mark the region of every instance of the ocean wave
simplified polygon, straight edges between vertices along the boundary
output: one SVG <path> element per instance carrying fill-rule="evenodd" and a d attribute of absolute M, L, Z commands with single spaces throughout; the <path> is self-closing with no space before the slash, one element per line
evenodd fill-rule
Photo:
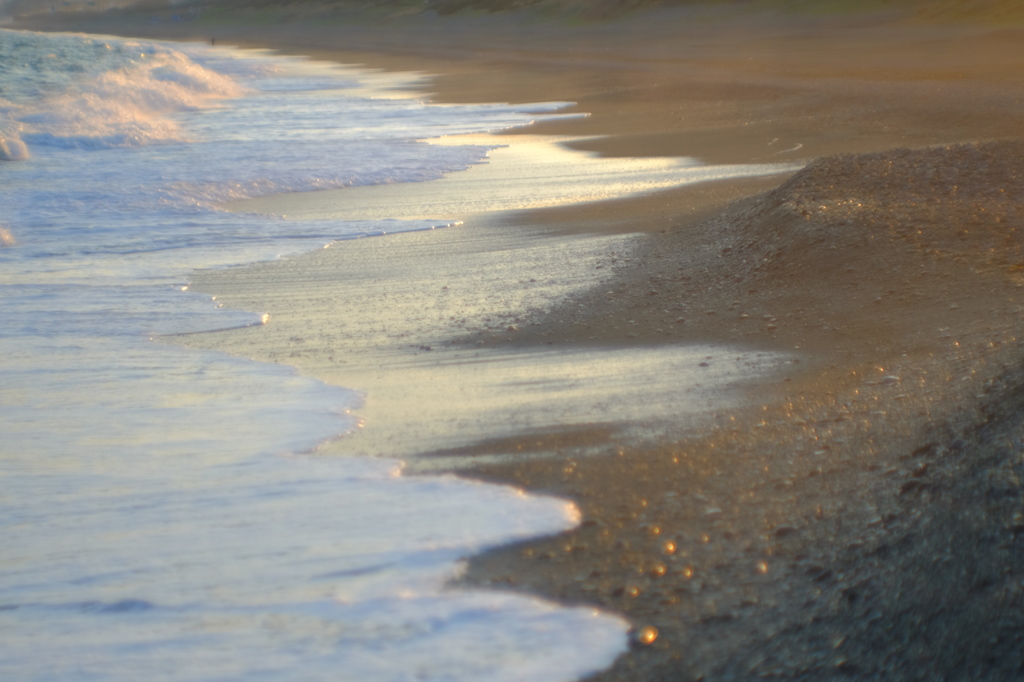
<path fill-rule="evenodd" d="M 128 42 L 112 45 L 88 39 L 64 36 L 47 39 L 30 33 L 0 45 L 0 55 L 7 48 L 19 47 L 29 53 L 19 57 L 20 68 L 7 67 L 4 82 L 14 98 L 13 102 L 4 101 L 4 114 L 22 130 L 20 136 L 0 127 L 0 160 L 19 160 L 29 157 L 29 146 L 42 145 L 81 149 L 96 149 L 187 141 L 188 137 L 174 119 L 174 114 L 215 106 L 218 101 L 242 95 L 246 91 L 235 80 L 198 64 L 182 53 L 162 46 Z M 103 68 L 88 67 L 97 49 L 115 53 L 115 57 L 103 60 Z"/>

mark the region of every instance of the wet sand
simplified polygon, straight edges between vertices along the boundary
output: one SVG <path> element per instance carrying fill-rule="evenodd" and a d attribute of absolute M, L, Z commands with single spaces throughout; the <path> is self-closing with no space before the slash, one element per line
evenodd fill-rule
<path fill-rule="evenodd" d="M 81 30 L 241 40 L 344 61 L 440 73 L 430 84 L 438 101 L 574 101 L 590 118 L 536 126 L 529 133 L 609 137 L 572 144 L 608 156 L 692 155 L 717 164 L 799 159 L 811 164 L 792 176 L 702 185 L 632 199 L 466 218 L 458 228 L 360 241 L 280 263 L 196 276 L 194 286 L 231 305 L 270 312 L 272 323 L 263 328 L 191 337 L 186 342 L 296 365 L 305 373 L 368 390 L 363 434 L 325 446 L 324 453 L 404 451 L 414 469 L 443 469 L 576 499 L 585 521 L 573 532 L 497 550 L 471 560 L 465 583 L 525 591 L 620 612 L 658 638 L 635 646 L 598 680 L 780 679 L 1015 679 L 1024 658 L 1022 423 L 1021 311 L 1024 300 L 1024 145 L 1019 141 L 1024 85 L 1024 32 L 1012 28 L 907 24 L 899 17 L 697 19 L 685 14 L 657 14 L 575 26 L 497 17 L 403 18 L 374 23 L 243 25 L 152 24 L 110 16 Z M 783 359 L 697 419 L 597 419 L 595 408 L 559 428 L 499 425 L 489 409 L 474 417 L 473 438 L 452 441 L 467 425 L 414 415 L 416 401 L 473 384 L 482 352 L 500 385 L 553 349 L 587 353 L 588 363 L 622 354 L 659 353 L 691 344 L 725 348 L 691 369 L 713 371 L 739 352 L 777 353 Z M 361 302 L 338 301 L 329 283 L 343 279 L 347 289 L 364 281 Z M 686 374 L 675 368 L 657 374 L 657 392 Z"/>

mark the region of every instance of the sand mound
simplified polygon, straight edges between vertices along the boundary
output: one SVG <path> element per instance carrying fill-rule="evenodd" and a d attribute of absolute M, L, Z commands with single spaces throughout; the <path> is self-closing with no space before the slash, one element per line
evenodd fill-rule
<path fill-rule="evenodd" d="M 1024 281 L 1024 142 L 997 142 L 825 157 L 811 164 L 774 190 L 734 203 L 728 210 L 699 224 L 668 223 L 667 234 L 650 234 L 613 286 L 596 292 L 585 304 L 603 323 L 594 329 L 595 336 L 617 342 L 707 341 L 744 343 L 836 353 L 869 353 L 877 363 L 888 353 L 900 354 L 932 346 L 954 326 L 967 328 L 1016 309 Z M 559 309 L 557 317 L 577 324 L 578 308 Z"/>
<path fill-rule="evenodd" d="M 765 274 L 798 268 L 829 273 L 866 258 L 888 262 L 899 252 L 910 252 L 934 260 L 971 258 L 970 267 L 1019 269 L 1024 242 L 1024 143 L 967 144 L 915 150 L 904 149 L 875 154 L 831 156 L 815 162 L 751 207 L 740 224 L 748 239 L 735 249 L 740 257 L 748 256 L 755 271 Z"/>
<path fill-rule="evenodd" d="M 815 162 L 776 189 L 740 203 L 698 228 L 670 236 L 670 244 L 653 243 L 650 253 L 677 252 L 670 258 L 681 274 L 674 285 L 689 309 L 688 322 L 698 314 L 715 312 L 713 317 L 702 318 L 695 334 L 730 339 L 832 348 L 839 342 L 863 341 L 875 348 L 902 349 L 913 335 L 920 339 L 935 337 L 938 329 L 954 323 L 967 324 L 964 311 L 1014 306 L 1024 270 L 1024 144 L 1015 141 L 826 157 Z M 786 309 L 786 319 L 769 319 L 767 324 L 752 324 Z M 685 250 L 695 237 L 706 245 L 701 251 Z"/>

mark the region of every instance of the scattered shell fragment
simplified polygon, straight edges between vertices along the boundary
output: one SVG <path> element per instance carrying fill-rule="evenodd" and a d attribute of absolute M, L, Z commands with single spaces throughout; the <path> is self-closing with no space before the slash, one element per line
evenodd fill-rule
<path fill-rule="evenodd" d="M 654 626 L 649 625 L 641 628 L 635 632 L 634 640 L 637 644 L 645 646 L 652 644 L 657 640 L 659 633 L 658 629 Z"/>

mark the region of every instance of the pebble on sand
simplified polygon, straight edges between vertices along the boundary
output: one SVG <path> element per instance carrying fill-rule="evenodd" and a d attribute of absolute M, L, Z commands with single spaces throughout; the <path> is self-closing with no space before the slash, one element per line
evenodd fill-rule
<path fill-rule="evenodd" d="M 634 632 L 633 640 L 635 644 L 645 646 L 653 644 L 657 639 L 659 635 L 658 629 L 655 626 L 647 625 Z"/>

